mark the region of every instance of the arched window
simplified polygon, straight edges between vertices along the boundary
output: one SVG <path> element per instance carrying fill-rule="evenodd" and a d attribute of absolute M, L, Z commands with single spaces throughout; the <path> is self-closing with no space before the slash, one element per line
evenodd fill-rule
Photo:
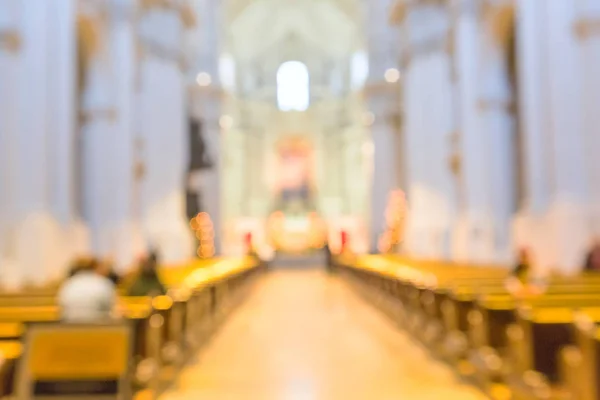
<path fill-rule="evenodd" d="M 278 108 L 282 111 L 304 111 L 309 107 L 310 99 L 310 78 L 308 69 L 304 63 L 297 61 L 289 61 L 282 64 L 277 71 L 277 98 Z"/>
<path fill-rule="evenodd" d="M 350 68 L 351 74 L 351 88 L 354 90 L 360 90 L 364 86 L 369 74 L 369 58 L 367 53 L 363 51 L 358 51 L 352 56 Z"/>

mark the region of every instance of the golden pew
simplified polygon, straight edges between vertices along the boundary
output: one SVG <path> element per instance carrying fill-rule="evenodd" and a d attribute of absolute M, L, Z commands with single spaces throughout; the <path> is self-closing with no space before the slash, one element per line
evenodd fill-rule
<path fill-rule="evenodd" d="M 130 324 L 126 323 L 106 324 L 64 324 L 60 323 L 34 324 L 28 327 L 24 341 L 23 350 L 15 377 L 15 400 L 56 399 L 106 400 L 113 399 L 132 400 L 131 370 L 132 366 L 130 361 L 133 344 L 133 334 Z"/>

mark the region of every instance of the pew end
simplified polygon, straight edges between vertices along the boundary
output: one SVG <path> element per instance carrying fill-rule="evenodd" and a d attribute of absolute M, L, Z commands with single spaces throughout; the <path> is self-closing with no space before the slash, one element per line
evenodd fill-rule
<path fill-rule="evenodd" d="M 583 388 L 581 383 L 586 384 L 582 380 L 582 374 L 585 374 L 581 351 L 575 345 L 569 345 L 561 349 L 559 357 L 559 373 L 561 385 L 566 393 L 569 399 L 590 400 L 589 396 L 586 397 L 584 386 Z"/>
<path fill-rule="evenodd" d="M 51 397 L 57 399 L 105 400 L 117 398 L 129 400 L 133 397 L 131 381 L 132 370 L 130 361 L 133 348 L 133 333 L 130 323 L 80 324 L 42 323 L 29 326 L 25 335 L 23 354 L 17 366 L 15 385 L 15 400 L 28 400 L 43 399 Z"/>

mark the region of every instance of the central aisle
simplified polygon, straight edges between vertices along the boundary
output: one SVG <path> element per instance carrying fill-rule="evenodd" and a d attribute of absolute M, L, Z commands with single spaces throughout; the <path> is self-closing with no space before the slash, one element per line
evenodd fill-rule
<path fill-rule="evenodd" d="M 486 398 L 471 387 L 458 383 L 450 370 L 429 358 L 424 350 L 358 297 L 340 281 L 316 270 L 286 270 L 272 272 L 254 288 L 252 294 L 233 314 L 198 357 L 198 361 L 184 370 L 176 388 L 162 396 L 161 400 L 391 400 L 477 400 Z"/>

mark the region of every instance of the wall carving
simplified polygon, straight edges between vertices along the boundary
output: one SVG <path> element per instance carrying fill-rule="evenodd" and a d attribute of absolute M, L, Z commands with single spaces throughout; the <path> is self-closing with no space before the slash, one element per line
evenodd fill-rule
<path fill-rule="evenodd" d="M 0 49 L 5 49 L 9 51 L 14 53 L 19 51 L 21 47 L 21 37 L 17 31 L 9 30 L 4 31 L 0 31 Z"/>
<path fill-rule="evenodd" d="M 77 51 L 78 73 L 78 82 L 79 92 L 81 93 L 86 84 L 86 78 L 92 58 L 97 52 L 99 47 L 100 37 L 99 28 L 96 21 L 92 17 L 85 15 L 80 15 L 77 20 Z"/>
<path fill-rule="evenodd" d="M 496 4 L 491 4 L 486 1 L 484 9 L 483 17 L 487 27 L 490 30 L 491 36 L 501 47 L 506 48 L 508 45 L 515 26 L 515 12 L 514 5 L 510 3 Z"/>
<path fill-rule="evenodd" d="M 600 36 L 600 18 L 589 18 L 587 19 L 581 19 L 575 22 L 573 29 L 579 39 L 583 40 L 587 40 L 594 36 Z"/>
<path fill-rule="evenodd" d="M 187 0 L 141 0 L 140 6 L 141 10 L 146 11 L 153 8 L 163 8 L 177 11 L 179 14 L 181 20 L 186 28 L 190 28 L 194 27 L 197 23 L 195 13 L 190 5 Z"/>

